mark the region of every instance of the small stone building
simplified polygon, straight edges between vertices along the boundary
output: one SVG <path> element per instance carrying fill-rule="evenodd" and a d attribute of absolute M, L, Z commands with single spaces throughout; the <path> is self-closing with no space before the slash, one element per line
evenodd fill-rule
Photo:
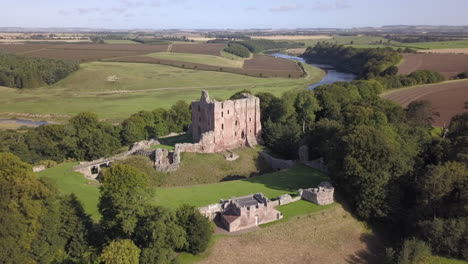
<path fill-rule="evenodd" d="M 203 91 L 200 100 L 192 102 L 191 106 L 192 116 L 192 130 L 193 142 L 198 142 L 203 143 L 202 152 L 219 152 L 245 146 L 252 146 L 257 145 L 261 138 L 260 107 L 260 99 L 250 94 L 242 94 L 242 98 L 235 100 L 228 100 L 219 102 L 210 98 L 207 91 Z"/>
<path fill-rule="evenodd" d="M 223 210 L 220 216 L 220 223 L 230 232 L 232 232 L 254 227 L 266 223 L 281 219 L 283 214 L 273 207 L 278 203 L 271 203 L 261 192 L 256 194 L 232 198 L 221 203 L 222 210 Z"/>
<path fill-rule="evenodd" d="M 328 182 L 323 182 L 319 184 L 318 188 L 312 188 L 301 190 L 299 190 L 299 194 L 301 195 L 302 199 L 315 203 L 319 205 L 325 205 L 330 204 L 334 202 L 334 187 Z"/>

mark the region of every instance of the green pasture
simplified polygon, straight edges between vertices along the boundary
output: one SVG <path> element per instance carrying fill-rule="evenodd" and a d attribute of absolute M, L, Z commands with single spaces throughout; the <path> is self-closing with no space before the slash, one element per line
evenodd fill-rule
<path fill-rule="evenodd" d="M 423 49 L 453 49 L 464 48 L 468 48 L 468 40 L 459 40 L 457 41 L 449 41 L 431 42 L 411 43 L 401 43 L 397 46 Z"/>
<path fill-rule="evenodd" d="M 211 65 L 224 67 L 241 68 L 243 67 L 243 60 L 238 60 L 230 59 L 219 56 L 207 55 L 196 54 L 184 53 L 162 52 L 157 52 L 159 53 L 154 53 L 146 55 L 152 57 L 162 59 L 172 60 L 185 62 L 189 63 L 193 63 Z"/>
<path fill-rule="evenodd" d="M 253 77 L 230 73 L 192 70 L 155 64 L 107 62 L 94 62 L 81 65 L 81 69 L 53 85 L 34 89 L 20 89 L 0 87 L 0 116 L 10 118 L 14 117 L 11 113 L 46 114 L 52 114 L 41 119 L 60 120 L 56 115 L 68 117 L 84 111 L 96 112 L 100 118 L 118 122 L 141 110 L 152 110 L 159 107 L 168 108 L 180 99 L 188 102 L 199 99 L 202 90 L 208 90 L 211 97 L 218 99 L 227 99 L 234 93 L 244 89 L 248 89 L 255 93 L 260 92 L 269 92 L 278 96 L 289 90 L 298 89 L 304 89 L 322 79 L 324 74 L 322 70 L 311 66 L 305 65 L 309 77 L 298 79 Z"/>
<path fill-rule="evenodd" d="M 155 188 L 154 192 L 153 203 L 171 208 L 175 208 L 183 204 L 187 204 L 199 207 L 219 202 L 221 198 L 226 199 L 237 196 L 241 196 L 261 192 L 269 198 L 275 198 L 285 193 L 296 194 L 298 189 L 310 187 L 318 185 L 322 180 L 327 180 L 327 176 L 319 171 L 302 165 L 300 165 L 288 170 L 266 174 L 244 180 L 240 180 L 201 185 L 181 187 Z"/>
<path fill-rule="evenodd" d="M 69 194 L 74 193 L 82 204 L 86 212 L 91 215 L 94 220 L 98 220 L 100 217 L 97 206 L 99 197 L 99 189 L 95 181 L 88 180 L 81 174 L 72 170 L 73 165 L 74 166 L 78 164 L 69 162 L 60 164 L 56 167 L 50 168 L 38 173 L 40 177 L 47 177 L 54 180 L 59 190 L 63 194 Z"/>
<path fill-rule="evenodd" d="M 335 42 L 339 44 L 346 45 L 351 45 L 351 41 L 352 41 L 352 45 L 355 45 L 359 47 L 364 47 L 375 48 L 379 46 L 380 45 L 371 45 L 376 42 L 381 40 L 385 43 L 387 41 L 385 38 L 376 36 L 339 36 L 335 35 L 332 39 L 316 39 L 294 40 L 286 40 L 289 41 L 304 43 L 305 47 L 314 46 L 319 42 Z"/>
<path fill-rule="evenodd" d="M 466 261 L 454 259 L 442 257 L 440 256 L 433 256 L 422 262 L 424 264 L 468 264 L 468 262 Z"/>
<path fill-rule="evenodd" d="M 141 44 L 139 43 L 131 40 L 127 40 L 123 39 L 119 40 L 105 39 L 104 42 L 106 44 Z"/>

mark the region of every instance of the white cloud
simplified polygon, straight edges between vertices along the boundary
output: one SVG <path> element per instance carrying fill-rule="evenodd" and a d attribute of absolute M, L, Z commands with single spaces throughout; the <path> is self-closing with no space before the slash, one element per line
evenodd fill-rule
<path fill-rule="evenodd" d="M 284 5 L 276 6 L 269 9 L 272 12 L 283 12 L 292 11 L 297 9 L 300 7 L 296 4 L 286 4 Z"/>

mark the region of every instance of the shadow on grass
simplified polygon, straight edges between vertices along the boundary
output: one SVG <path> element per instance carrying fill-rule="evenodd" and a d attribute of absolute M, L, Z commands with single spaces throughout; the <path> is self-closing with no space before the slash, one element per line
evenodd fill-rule
<path fill-rule="evenodd" d="M 192 143 L 192 139 L 191 135 L 187 134 L 182 134 L 180 135 L 179 135 L 163 138 L 158 139 L 159 142 L 163 145 L 171 146 L 173 147 L 178 143 Z"/>
<path fill-rule="evenodd" d="M 297 165 L 290 169 L 267 174 L 265 175 L 250 178 L 246 180 L 252 183 L 256 183 L 264 185 L 267 187 L 272 189 L 283 190 L 290 192 L 295 192 L 299 189 L 304 188 L 316 187 L 320 182 L 329 180 L 327 175 L 315 169 L 310 168 L 304 165 Z"/>
<path fill-rule="evenodd" d="M 366 263 L 373 264 L 377 264 L 382 263 L 383 259 L 383 247 L 380 240 L 376 235 L 370 234 L 362 234 L 360 238 L 361 242 L 365 243 L 367 250 L 360 250 L 351 255 L 347 257 L 346 262 L 350 264 L 362 264 Z"/>

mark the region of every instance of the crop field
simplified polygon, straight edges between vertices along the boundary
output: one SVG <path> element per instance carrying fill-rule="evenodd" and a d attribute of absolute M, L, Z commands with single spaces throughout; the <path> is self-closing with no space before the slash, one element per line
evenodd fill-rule
<path fill-rule="evenodd" d="M 7 118 L 19 117 L 27 120 L 32 116 L 40 116 L 42 120 L 48 120 L 63 119 L 84 111 L 96 112 L 100 118 L 118 122 L 141 110 L 152 110 L 159 107 L 168 108 L 180 99 L 188 102 L 199 99 L 202 90 L 208 90 L 213 98 L 224 100 L 236 92 L 244 89 L 248 89 L 255 93 L 260 92 L 269 92 L 278 96 L 293 89 L 305 89 L 311 84 L 318 82 L 323 77 L 323 70 L 310 66 L 304 66 L 309 74 L 306 78 L 297 79 L 279 78 L 261 78 L 223 72 L 198 71 L 155 64 L 137 63 L 94 62 L 81 64 L 81 69 L 53 85 L 34 89 L 20 89 L 0 87 L 0 116 Z M 60 119 L 55 117 L 60 115 Z"/>
<path fill-rule="evenodd" d="M 234 73 L 257 77 L 268 77 L 291 78 L 300 78 L 304 76 L 304 73 L 300 67 L 294 61 L 263 55 L 254 55 L 252 59 L 245 60 L 242 68 L 224 67 L 180 61 L 170 60 L 145 56 L 128 56 L 109 60 L 109 61 L 122 62 L 126 62 L 147 63 L 167 65 L 177 67 L 188 69 L 208 71 L 225 72 Z M 196 58 L 197 54 L 191 57 Z M 201 58 L 197 58 L 198 61 Z"/>
<path fill-rule="evenodd" d="M 325 263 L 381 263 L 382 243 L 363 223 L 358 221 L 340 205 L 335 205 L 330 208 L 316 212 L 312 212 L 294 217 L 287 222 L 279 222 L 255 232 L 232 236 L 224 236 L 217 239 L 214 245 L 210 250 L 211 254 L 199 263 Z M 293 203 L 286 206 L 297 206 Z"/>
<path fill-rule="evenodd" d="M 255 39 L 259 39 L 278 40 L 317 40 L 315 39 L 321 40 L 332 39 L 332 36 L 328 35 L 274 35 L 270 36 L 253 36 L 250 38 Z"/>
<path fill-rule="evenodd" d="M 468 71 L 468 55 L 462 54 L 433 54 L 417 53 L 415 54 L 412 53 L 408 54 L 403 54 L 403 62 L 399 66 L 399 74 L 408 74 L 417 70 L 430 70 L 438 72 L 445 76 L 447 78 L 451 78 L 462 72 Z"/>
<path fill-rule="evenodd" d="M 424 50 L 420 50 L 417 52 L 426 53 L 432 53 L 449 54 L 468 54 L 468 48 L 449 48 L 445 49 L 434 49 Z"/>
<path fill-rule="evenodd" d="M 424 49 L 453 49 L 464 48 L 468 48 L 468 40 L 458 40 L 456 41 L 450 41 L 430 42 L 410 43 L 400 43 L 399 46 L 409 47 L 413 48 Z"/>
<path fill-rule="evenodd" d="M 140 43 L 132 41 L 133 40 L 120 39 L 122 40 L 108 39 L 107 39 L 103 41 L 105 42 L 103 43 L 108 44 L 140 44 Z"/>
<path fill-rule="evenodd" d="M 1 50 L 14 53 L 20 53 L 43 49 L 54 46 L 53 44 L 0 44 L 0 50 Z"/>
<path fill-rule="evenodd" d="M 453 81 L 436 84 L 426 85 L 400 89 L 385 93 L 382 97 L 386 99 L 391 100 L 405 107 L 411 102 L 417 100 L 426 100 L 430 101 L 437 115 L 433 116 L 433 124 L 436 126 L 441 127 L 450 123 L 450 119 L 454 116 L 461 113 L 468 112 L 468 108 L 465 108 L 465 104 L 468 100 L 468 80 L 463 80 L 461 81 Z"/>
<path fill-rule="evenodd" d="M 241 60 L 228 59 L 220 56 L 206 55 L 185 53 L 165 52 L 161 52 L 159 53 L 154 53 L 147 55 L 151 57 L 156 58 L 167 60 L 179 61 L 191 63 L 196 64 L 203 64 L 215 66 L 225 67 L 242 68 L 245 61 Z"/>
<path fill-rule="evenodd" d="M 220 56 L 223 49 L 226 45 L 227 44 L 221 43 L 206 43 L 204 44 L 173 44 L 170 51 L 172 52 L 179 53 L 183 53 L 202 54 L 207 55 Z"/>

